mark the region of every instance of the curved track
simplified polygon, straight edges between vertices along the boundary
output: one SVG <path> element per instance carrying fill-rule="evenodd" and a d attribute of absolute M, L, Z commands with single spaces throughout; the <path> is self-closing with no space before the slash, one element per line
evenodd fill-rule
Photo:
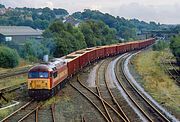
<path fill-rule="evenodd" d="M 99 96 L 105 99 L 110 104 L 121 114 L 124 119 L 124 121 L 130 122 L 128 118 L 118 103 L 112 92 L 108 82 L 107 80 L 107 76 L 106 74 L 109 63 L 113 60 L 115 59 L 113 58 L 108 59 L 110 60 L 106 60 L 101 63 L 97 70 L 96 75 L 96 88 Z M 110 111 L 112 110 L 108 110 L 108 109 L 104 104 L 104 109 L 106 109 L 106 113 L 108 116 L 111 122 L 112 121 L 116 121 L 119 119 L 114 117 L 113 118 L 114 114 Z M 102 102 L 103 104 L 103 101 Z"/>
<path fill-rule="evenodd" d="M 115 73 L 117 78 L 120 85 L 128 96 L 130 100 L 131 100 L 133 104 L 134 102 L 134 106 L 136 106 L 142 114 L 147 120 L 152 122 L 155 121 L 164 121 L 169 122 L 169 121 L 157 108 L 153 106 L 149 100 L 142 95 L 139 91 L 131 82 L 128 78 L 126 74 L 125 75 L 124 67 L 124 63 L 125 59 L 129 56 L 125 56 L 125 58 L 121 58 L 116 65 Z"/>
<path fill-rule="evenodd" d="M 179 85 L 180 85 L 180 75 L 178 71 L 176 69 L 171 62 L 171 61 L 168 60 L 168 63 L 165 62 L 165 58 L 162 58 L 161 61 L 162 67 L 164 67 L 166 73 L 169 74 L 172 79 L 174 79 L 175 82 Z M 173 71 L 173 72 L 169 70 L 172 69 Z M 169 64 L 170 66 L 171 67 L 168 66 Z"/>
<path fill-rule="evenodd" d="M 78 76 L 77 80 L 79 84 L 77 86 L 77 84 L 75 85 L 72 83 L 69 84 L 82 95 L 97 109 L 104 119 L 105 121 L 110 122 L 108 115 L 107 115 L 101 102 L 103 101 L 106 107 L 107 107 L 113 111 L 114 113 L 113 117 L 114 116 L 115 116 L 121 120 L 119 121 L 124 121 L 126 122 L 126 119 L 110 104 L 104 99 L 97 94 L 92 90 L 82 83 L 82 82 Z"/>

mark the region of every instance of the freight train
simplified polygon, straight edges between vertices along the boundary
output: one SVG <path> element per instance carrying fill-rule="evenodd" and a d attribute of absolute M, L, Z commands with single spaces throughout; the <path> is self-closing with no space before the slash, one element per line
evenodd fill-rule
<path fill-rule="evenodd" d="M 115 44 L 111 45 L 101 46 L 95 47 L 79 50 L 77 51 L 60 58 L 55 58 L 49 62 L 39 64 L 31 68 L 28 73 L 28 92 L 29 96 L 35 99 L 39 100 L 43 100 L 53 96 L 60 90 L 62 89 L 69 78 L 70 78 L 84 67 L 91 63 L 104 58 L 111 56 L 113 56 L 127 52 L 141 49 L 153 44 L 156 40 L 153 38 L 152 38 L 144 40 L 131 42 Z"/>

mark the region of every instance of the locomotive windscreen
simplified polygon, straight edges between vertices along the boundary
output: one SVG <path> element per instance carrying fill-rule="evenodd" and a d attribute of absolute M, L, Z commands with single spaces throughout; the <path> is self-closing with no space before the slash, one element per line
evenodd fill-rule
<path fill-rule="evenodd" d="M 48 78 L 49 75 L 48 72 L 29 72 L 28 77 L 31 78 Z"/>

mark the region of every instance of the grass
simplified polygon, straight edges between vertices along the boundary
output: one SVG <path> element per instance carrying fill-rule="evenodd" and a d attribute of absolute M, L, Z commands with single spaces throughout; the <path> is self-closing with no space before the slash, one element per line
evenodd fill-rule
<path fill-rule="evenodd" d="M 9 109 L 0 110 L 0 120 L 1 120 L 12 112 L 14 110 L 11 108 L 7 108 Z"/>
<path fill-rule="evenodd" d="M 3 79 L 0 80 L 0 89 L 1 89 L 12 86 L 17 86 L 22 83 L 27 82 L 27 74 L 23 74 L 25 75 L 15 76 Z M 10 100 L 10 101 L 16 97 L 17 95 L 17 93 L 11 92 L 13 93 L 8 93 L 4 95 L 6 99 Z M 2 99 L 0 99 L 0 104 L 8 104 Z"/>
<path fill-rule="evenodd" d="M 0 89 L 12 86 L 21 84 L 22 83 L 27 82 L 27 74 L 23 74 L 23 75 L 14 76 L 2 79 L 0 79 Z"/>
<path fill-rule="evenodd" d="M 14 68 L 0 68 L 0 73 L 5 73 L 19 70 L 20 69 L 21 69 L 30 65 L 33 65 L 31 63 L 23 59 L 20 59 L 20 62 L 18 66 Z"/>
<path fill-rule="evenodd" d="M 154 99 L 168 108 L 178 113 L 180 112 L 180 90 L 179 86 L 176 85 L 174 80 L 171 79 L 168 74 L 166 74 L 164 70 L 161 66 L 160 60 L 162 56 L 166 55 L 172 55 L 167 51 L 160 52 L 154 51 L 148 51 L 141 53 L 136 56 L 133 61 L 134 67 L 135 65 L 135 70 L 141 75 L 143 80 L 139 82 L 144 86 L 144 87 L 146 91 L 148 91 Z"/>

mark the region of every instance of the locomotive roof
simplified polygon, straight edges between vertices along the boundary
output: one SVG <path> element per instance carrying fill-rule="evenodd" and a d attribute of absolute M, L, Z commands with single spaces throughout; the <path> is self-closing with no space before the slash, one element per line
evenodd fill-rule
<path fill-rule="evenodd" d="M 55 58 L 49 62 L 44 62 L 46 63 L 39 64 L 31 68 L 29 71 L 39 71 L 37 70 L 41 71 L 39 70 L 44 71 L 52 71 L 57 69 L 65 65 L 66 64 L 68 63 L 63 59 L 61 58 Z"/>

